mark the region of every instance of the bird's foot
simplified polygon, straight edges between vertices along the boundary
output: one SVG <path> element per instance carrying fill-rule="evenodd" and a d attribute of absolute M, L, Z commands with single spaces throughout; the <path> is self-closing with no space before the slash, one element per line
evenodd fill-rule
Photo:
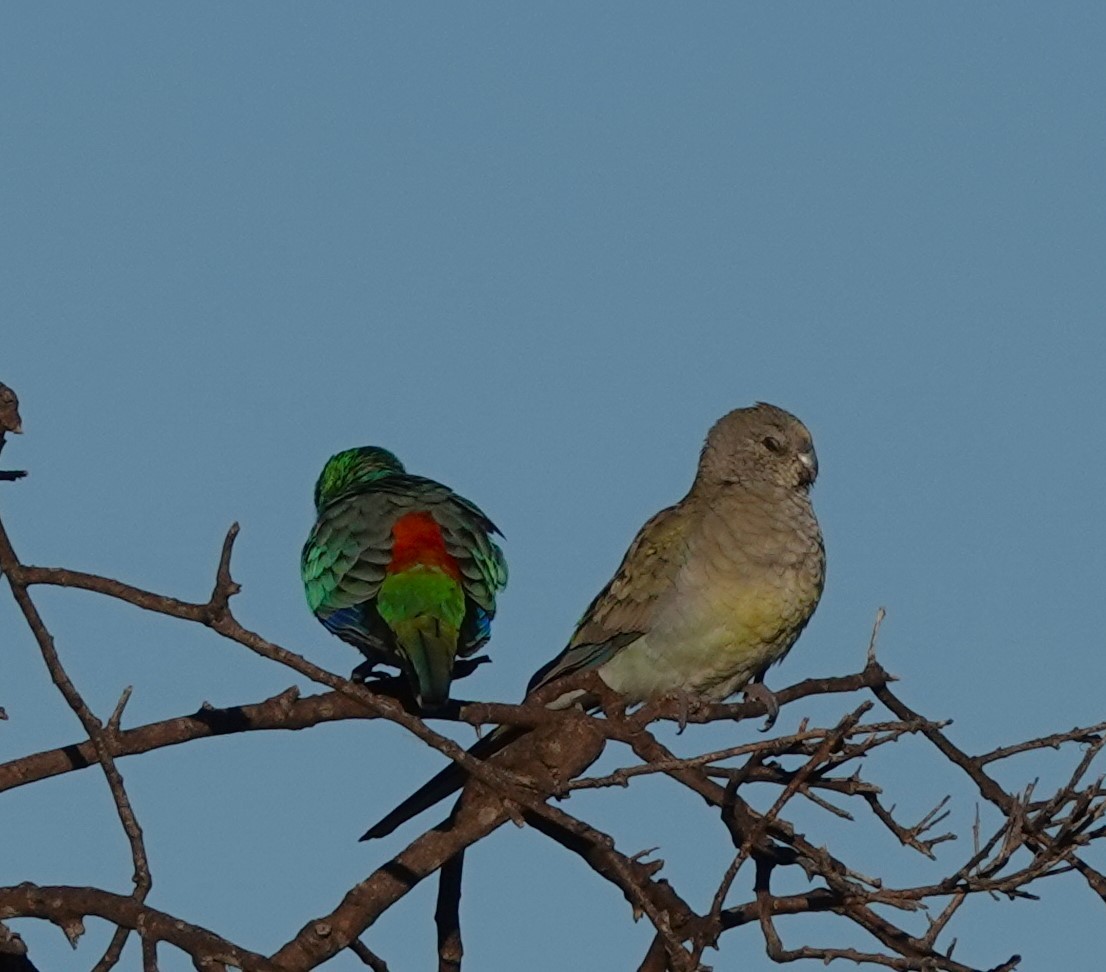
<path fill-rule="evenodd" d="M 760 732 L 767 732 L 774 726 L 780 711 L 779 703 L 774 693 L 762 682 L 752 682 L 745 686 L 743 693 L 746 702 L 758 702 L 764 706 L 767 716 L 765 724 L 761 727 Z"/>
<path fill-rule="evenodd" d="M 595 668 L 574 673 L 556 684 L 562 689 L 554 696 L 551 691 L 541 696 L 543 703 L 558 709 L 575 706 L 593 710 L 600 709 L 606 718 L 614 720 L 624 720 L 627 714 L 628 704 L 626 698 L 610 688 Z"/>
<path fill-rule="evenodd" d="M 377 661 L 365 660 L 354 668 L 350 675 L 350 680 L 355 682 L 364 683 L 370 680 L 381 680 L 392 677 L 391 673 L 376 670 Z"/>
<path fill-rule="evenodd" d="M 678 727 L 677 734 L 682 734 L 685 730 L 691 716 L 699 712 L 707 702 L 699 694 L 689 692 L 685 689 L 679 688 L 668 693 L 663 697 L 673 703 L 675 710 L 675 715 Z"/>
<path fill-rule="evenodd" d="M 452 674 L 454 680 L 465 678 L 473 673 L 476 669 L 482 665 L 490 663 L 493 660 L 487 655 L 481 655 L 470 658 L 458 659 L 454 662 Z"/>
<path fill-rule="evenodd" d="M 27 476 L 27 472 L 24 470 L 0 470 L 0 481 L 15 481 Z"/>

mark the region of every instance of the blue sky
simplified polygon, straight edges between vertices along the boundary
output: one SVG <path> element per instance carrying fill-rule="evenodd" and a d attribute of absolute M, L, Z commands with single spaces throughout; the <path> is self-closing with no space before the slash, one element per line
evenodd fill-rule
<path fill-rule="evenodd" d="M 26 431 L 2 456 L 32 476 L 0 494 L 4 522 L 25 561 L 93 570 L 186 598 L 206 597 L 225 527 L 240 520 L 237 612 L 244 623 L 337 672 L 358 660 L 308 616 L 297 572 L 316 474 L 332 451 L 374 442 L 475 500 L 503 527 L 512 574 L 490 646 L 496 661 L 463 685 L 475 697 L 515 700 L 533 670 L 558 651 L 643 520 L 684 493 L 706 428 L 723 412 L 762 398 L 795 411 L 813 430 L 823 472 L 813 495 L 828 547 L 829 583 L 815 620 L 771 683 L 859 669 L 875 609 L 888 608 L 881 653 L 907 701 L 933 716 L 954 718 L 953 737 L 969 751 L 1104 718 L 1102 630 L 1106 303 L 1106 11 L 1098 4 L 401 4 L 9 4 L 0 11 L 0 378 L 21 394 Z M 354 843 L 362 829 L 441 762 L 398 728 L 367 723 L 200 743 L 120 763 L 150 844 L 154 904 L 266 952 L 414 837 L 414 828 L 373 846 Z M 562 969 L 566 942 L 587 942 L 580 969 L 626 967 L 640 960 L 650 938 L 617 893 L 537 835 L 507 827 L 469 856 L 463 919 L 471 968 Z M 130 684 L 129 724 L 270 696 L 296 679 L 208 633 L 72 591 L 35 591 L 73 679 L 104 718 Z M 101 776 L 90 771 L 3 794 L 4 879 L 129 887 L 130 861 Z M 1040 903 L 979 901 L 956 925 L 961 960 L 991 966 L 1020 950 L 1028 968 L 1096 969 L 1106 940 L 1100 901 L 1067 877 L 1049 880 Z M 704 907 L 726 863 L 724 837 L 693 798 L 653 782 L 567 805 L 612 832 L 626 852 L 660 844 L 674 883 Z M 807 835 L 900 880 L 952 871 L 968 852 L 975 797 L 919 745 L 908 745 L 870 769 L 904 811 L 918 815 L 949 791 L 958 843 L 942 845 L 938 867 L 912 861 L 862 823 L 803 818 Z M 8 596 L 0 597 L 0 759 L 73 741 L 79 736 Z M 428 966 L 434 950 L 429 883 L 366 936 L 396 970 Z M 95 921 L 75 956 L 55 928 L 16 922 L 43 968 L 88 969 L 107 938 Z M 771 968 L 752 929 L 727 936 L 715 968 Z M 1071 752 L 1011 765 L 1003 781 L 1053 780 Z M 840 941 L 832 921 L 781 922 L 787 943 Z M 786 711 L 780 728 L 845 711 L 844 701 Z M 680 745 L 706 747 L 754 729 L 690 731 Z M 165 949 L 163 969 L 190 967 Z M 348 953 L 328 967 L 362 968 Z"/>

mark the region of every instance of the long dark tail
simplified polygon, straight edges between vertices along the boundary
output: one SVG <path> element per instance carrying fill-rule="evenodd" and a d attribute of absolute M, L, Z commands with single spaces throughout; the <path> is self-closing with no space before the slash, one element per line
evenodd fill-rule
<path fill-rule="evenodd" d="M 363 841 L 387 836 L 403 824 L 462 788 L 469 774 L 457 763 L 452 761 L 448 766 L 404 800 L 362 835 L 359 839 Z M 469 748 L 467 753 L 484 761 L 525 733 L 526 729 L 510 726 L 501 726 Z"/>

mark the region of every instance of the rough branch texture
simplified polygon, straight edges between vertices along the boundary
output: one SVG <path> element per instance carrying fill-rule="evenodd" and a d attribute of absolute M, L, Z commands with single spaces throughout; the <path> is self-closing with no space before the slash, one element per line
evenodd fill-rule
<path fill-rule="evenodd" d="M 158 946 L 183 950 L 202 969 L 306 970 L 349 948 L 372 970 L 388 967 L 360 938 L 382 914 L 423 879 L 441 872 L 436 914 L 440 971 L 459 972 L 464 958 L 460 913 L 464 851 L 509 820 L 531 827 L 586 863 L 596 878 L 613 884 L 628 902 L 627 916 L 645 916 L 656 933 L 647 954 L 626 960 L 646 972 L 700 970 L 706 948 L 726 948 L 729 931 L 755 936 L 775 962 L 849 960 L 897 970 L 974 971 L 955 958 L 949 924 L 966 900 L 977 894 L 1032 898 L 1031 886 L 1051 875 L 1074 871 L 1106 903 L 1106 877 L 1084 861 L 1082 850 L 1105 835 L 1102 779 L 1087 777 L 1106 739 L 1106 722 L 1019 742 L 974 757 L 958 747 L 938 723 L 909 708 L 891 689 L 893 679 L 875 658 L 876 623 L 864 668 L 852 675 L 806 680 L 775 693 L 783 707 L 816 696 L 855 695 L 832 726 L 800 725 L 799 730 L 689 757 L 677 757 L 650 732 L 657 719 L 728 723 L 765 714 L 762 701 L 704 706 L 687 714 L 675 702 L 597 717 L 528 706 L 456 701 L 437 717 L 479 725 L 507 723 L 535 729 L 488 764 L 480 763 L 420 719 L 401 691 L 385 682 L 369 687 L 335 674 L 239 625 L 229 603 L 238 589 L 229 568 L 237 526 L 231 527 L 219 557 L 212 596 L 204 603 L 185 602 L 91 574 L 22 564 L 0 522 L 0 566 L 62 698 L 78 720 L 83 736 L 67 746 L 0 763 L 0 791 L 76 771 L 97 768 L 109 789 L 130 848 L 134 877 L 130 891 L 24 884 L 0 888 L 0 966 L 34 969 L 22 941 L 2 924 L 9 918 L 38 918 L 54 923 L 75 941 L 89 915 L 108 920 L 118 929 L 95 969 L 111 969 L 131 933 L 141 937 L 144 970 L 156 970 Z M 425 831 L 394 857 L 348 890 L 338 905 L 320 904 L 272 955 L 263 955 L 190 921 L 146 905 L 153 886 L 137 810 L 130 801 L 119 761 L 211 736 L 254 731 L 306 730 L 329 721 L 385 719 L 403 726 L 423 742 L 466 767 L 472 780 L 446 823 Z M 327 688 L 304 698 L 294 688 L 268 699 L 194 713 L 124 730 L 120 727 L 128 692 L 104 722 L 90 710 L 65 670 L 61 655 L 31 593 L 36 584 L 82 589 L 200 625 Z M 864 827 L 886 829 L 906 851 L 936 859 L 936 848 L 955 836 L 937 829 L 947 815 L 943 800 L 919 821 L 901 821 L 876 783 L 860 775 L 864 756 L 907 737 L 925 739 L 945 760 L 948 773 L 966 776 L 1001 820 L 989 834 L 976 824 L 969 850 L 952 854 L 945 878 L 925 885 L 893 886 L 886 877 L 862 875 L 816 836 L 803 836 L 788 819 L 797 800 Z M 637 777 L 659 774 L 695 793 L 716 812 L 718 847 L 730 847 L 730 862 L 707 910 L 699 912 L 663 877 L 663 861 L 624 854 L 609 835 L 550 801 L 583 789 L 633 786 Z M 1072 751 L 1081 745 L 1065 783 L 1052 793 L 1007 792 L 989 771 L 995 763 L 1034 750 Z M 856 947 L 823 947 L 814 942 L 784 941 L 775 923 L 780 916 L 830 913 L 856 929 Z M 582 775 L 609 744 L 629 756 L 620 769 L 598 776 Z M 798 868 L 810 886 L 804 894 L 777 895 L 772 889 L 777 872 Z M 887 917 L 928 908 L 928 930 L 919 936 Z M 745 869 L 753 874 L 753 898 L 735 901 L 734 880 Z M 1018 955 L 995 954 L 990 972 L 1016 968 Z M 754 789 L 773 794 L 765 813 L 747 798 Z"/>

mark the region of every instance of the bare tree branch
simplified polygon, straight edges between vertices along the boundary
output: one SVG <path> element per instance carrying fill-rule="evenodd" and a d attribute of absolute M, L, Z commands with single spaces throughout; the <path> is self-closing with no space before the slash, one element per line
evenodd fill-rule
<path fill-rule="evenodd" d="M 203 961 L 220 963 L 252 972 L 279 972 L 278 967 L 263 956 L 239 947 L 209 931 L 136 901 L 133 895 L 121 895 L 88 887 L 44 886 L 26 883 L 11 887 L 0 887 L 0 918 L 29 917 L 45 919 L 63 928 L 86 916 L 98 917 L 133 931 L 141 930 L 144 939 L 170 944 Z"/>
<path fill-rule="evenodd" d="M 116 766 L 103 726 L 87 705 L 66 672 L 54 645 L 54 641 L 23 583 L 13 572 L 18 573 L 19 562 L 2 522 L 0 522 L 0 569 L 7 575 L 12 593 L 37 642 L 52 680 L 88 734 L 109 786 L 123 830 L 129 843 L 133 862 L 134 899 L 141 904 L 149 893 L 152 883 L 142 831 L 135 815 L 121 775 Z M 94 972 L 107 972 L 116 965 L 130 931 L 119 926 L 104 955 L 94 968 Z M 121 714 L 124 698 L 117 709 Z"/>
<path fill-rule="evenodd" d="M 95 765 L 103 769 L 131 848 L 136 880 L 130 896 L 93 888 L 19 886 L 0 888 L 0 918 L 42 918 L 77 938 L 87 917 L 103 918 L 117 929 L 97 969 L 114 966 L 131 931 L 141 936 L 143 970 L 157 972 L 159 944 L 183 949 L 198 968 L 294 972 L 314 968 L 347 948 L 375 972 L 389 968 L 360 937 L 420 881 L 440 870 L 436 912 L 439 972 L 460 972 L 463 954 L 459 913 L 465 851 L 509 820 L 530 827 L 586 862 L 593 874 L 620 890 L 635 917 L 646 916 L 654 937 L 638 968 L 647 972 L 697 972 L 706 949 L 720 947 L 726 933 L 758 934 L 774 962 L 847 960 L 897 970 L 981 972 L 952 957 L 955 940 L 943 941 L 973 894 L 1032 899 L 1037 882 L 1075 870 L 1105 903 L 1106 879 L 1080 855 L 1106 835 L 1106 787 L 1093 772 L 1106 745 L 1106 722 L 1008 744 L 972 757 L 950 740 L 947 722 L 928 720 L 903 702 L 876 657 L 880 610 L 860 673 L 801 681 L 774 694 L 783 707 L 816 697 L 867 692 L 891 714 L 873 721 L 868 700 L 853 704 L 828 727 L 802 723 L 791 733 L 686 756 L 675 756 L 650 730 L 657 720 L 735 723 L 765 714 L 763 699 L 696 706 L 663 699 L 628 713 L 593 673 L 571 677 L 605 703 L 603 716 L 548 709 L 545 704 L 577 682 L 548 686 L 521 705 L 455 700 L 433 718 L 473 725 L 510 725 L 530 730 L 486 763 L 429 726 L 397 680 L 362 684 L 333 673 L 239 625 L 230 605 L 239 588 L 230 571 L 237 526 L 231 526 L 221 548 L 210 598 L 201 604 L 161 595 L 95 574 L 20 564 L 0 523 L 0 564 L 55 683 L 82 725 L 88 740 L 0 763 L 0 792 Z M 273 730 L 302 731 L 328 722 L 353 719 L 391 721 L 466 770 L 469 780 L 451 814 L 295 930 L 270 957 L 243 948 L 202 927 L 146 906 L 150 880 L 143 839 L 115 760 L 215 736 Z M 201 626 L 327 689 L 302 698 L 296 686 L 260 702 L 196 712 L 128 729 L 121 728 L 129 687 L 104 725 L 89 709 L 67 675 L 28 589 L 37 584 L 83 590 Z M 899 819 L 894 801 L 869 774 L 868 756 L 911 736 L 926 739 L 954 777 L 966 777 L 990 807 L 987 829 L 977 814 L 970 848 L 927 884 L 896 887 L 892 871 L 869 876 L 790 822 L 796 797 L 851 826 L 884 828 L 908 851 L 934 859 L 957 834 L 937 830 L 949 817 L 949 797 L 934 798 L 933 808 L 913 824 Z M 705 914 L 696 912 L 682 892 L 659 874 L 664 861 L 619 850 L 614 836 L 550 803 L 580 790 L 630 786 L 647 775 L 697 794 L 716 813 L 716 840 L 730 847 Z M 1032 785 L 1009 793 L 985 769 L 994 763 L 1047 749 L 1072 754 L 1072 767 L 1063 783 L 1048 793 Z M 806 941 L 786 946 L 776 922 L 787 915 L 789 939 L 811 913 L 835 915 L 863 940 L 854 947 L 824 947 Z M 779 869 L 796 869 L 813 886 L 803 894 L 775 895 L 772 878 Z M 624 765 L 598 776 L 581 776 L 608 744 L 631 755 Z M 0 961 L 27 961 L 23 944 L 0 923 Z M 742 869 L 754 871 L 753 900 L 732 904 Z M 990 972 L 1010 972 L 1019 957 L 997 956 Z"/>

